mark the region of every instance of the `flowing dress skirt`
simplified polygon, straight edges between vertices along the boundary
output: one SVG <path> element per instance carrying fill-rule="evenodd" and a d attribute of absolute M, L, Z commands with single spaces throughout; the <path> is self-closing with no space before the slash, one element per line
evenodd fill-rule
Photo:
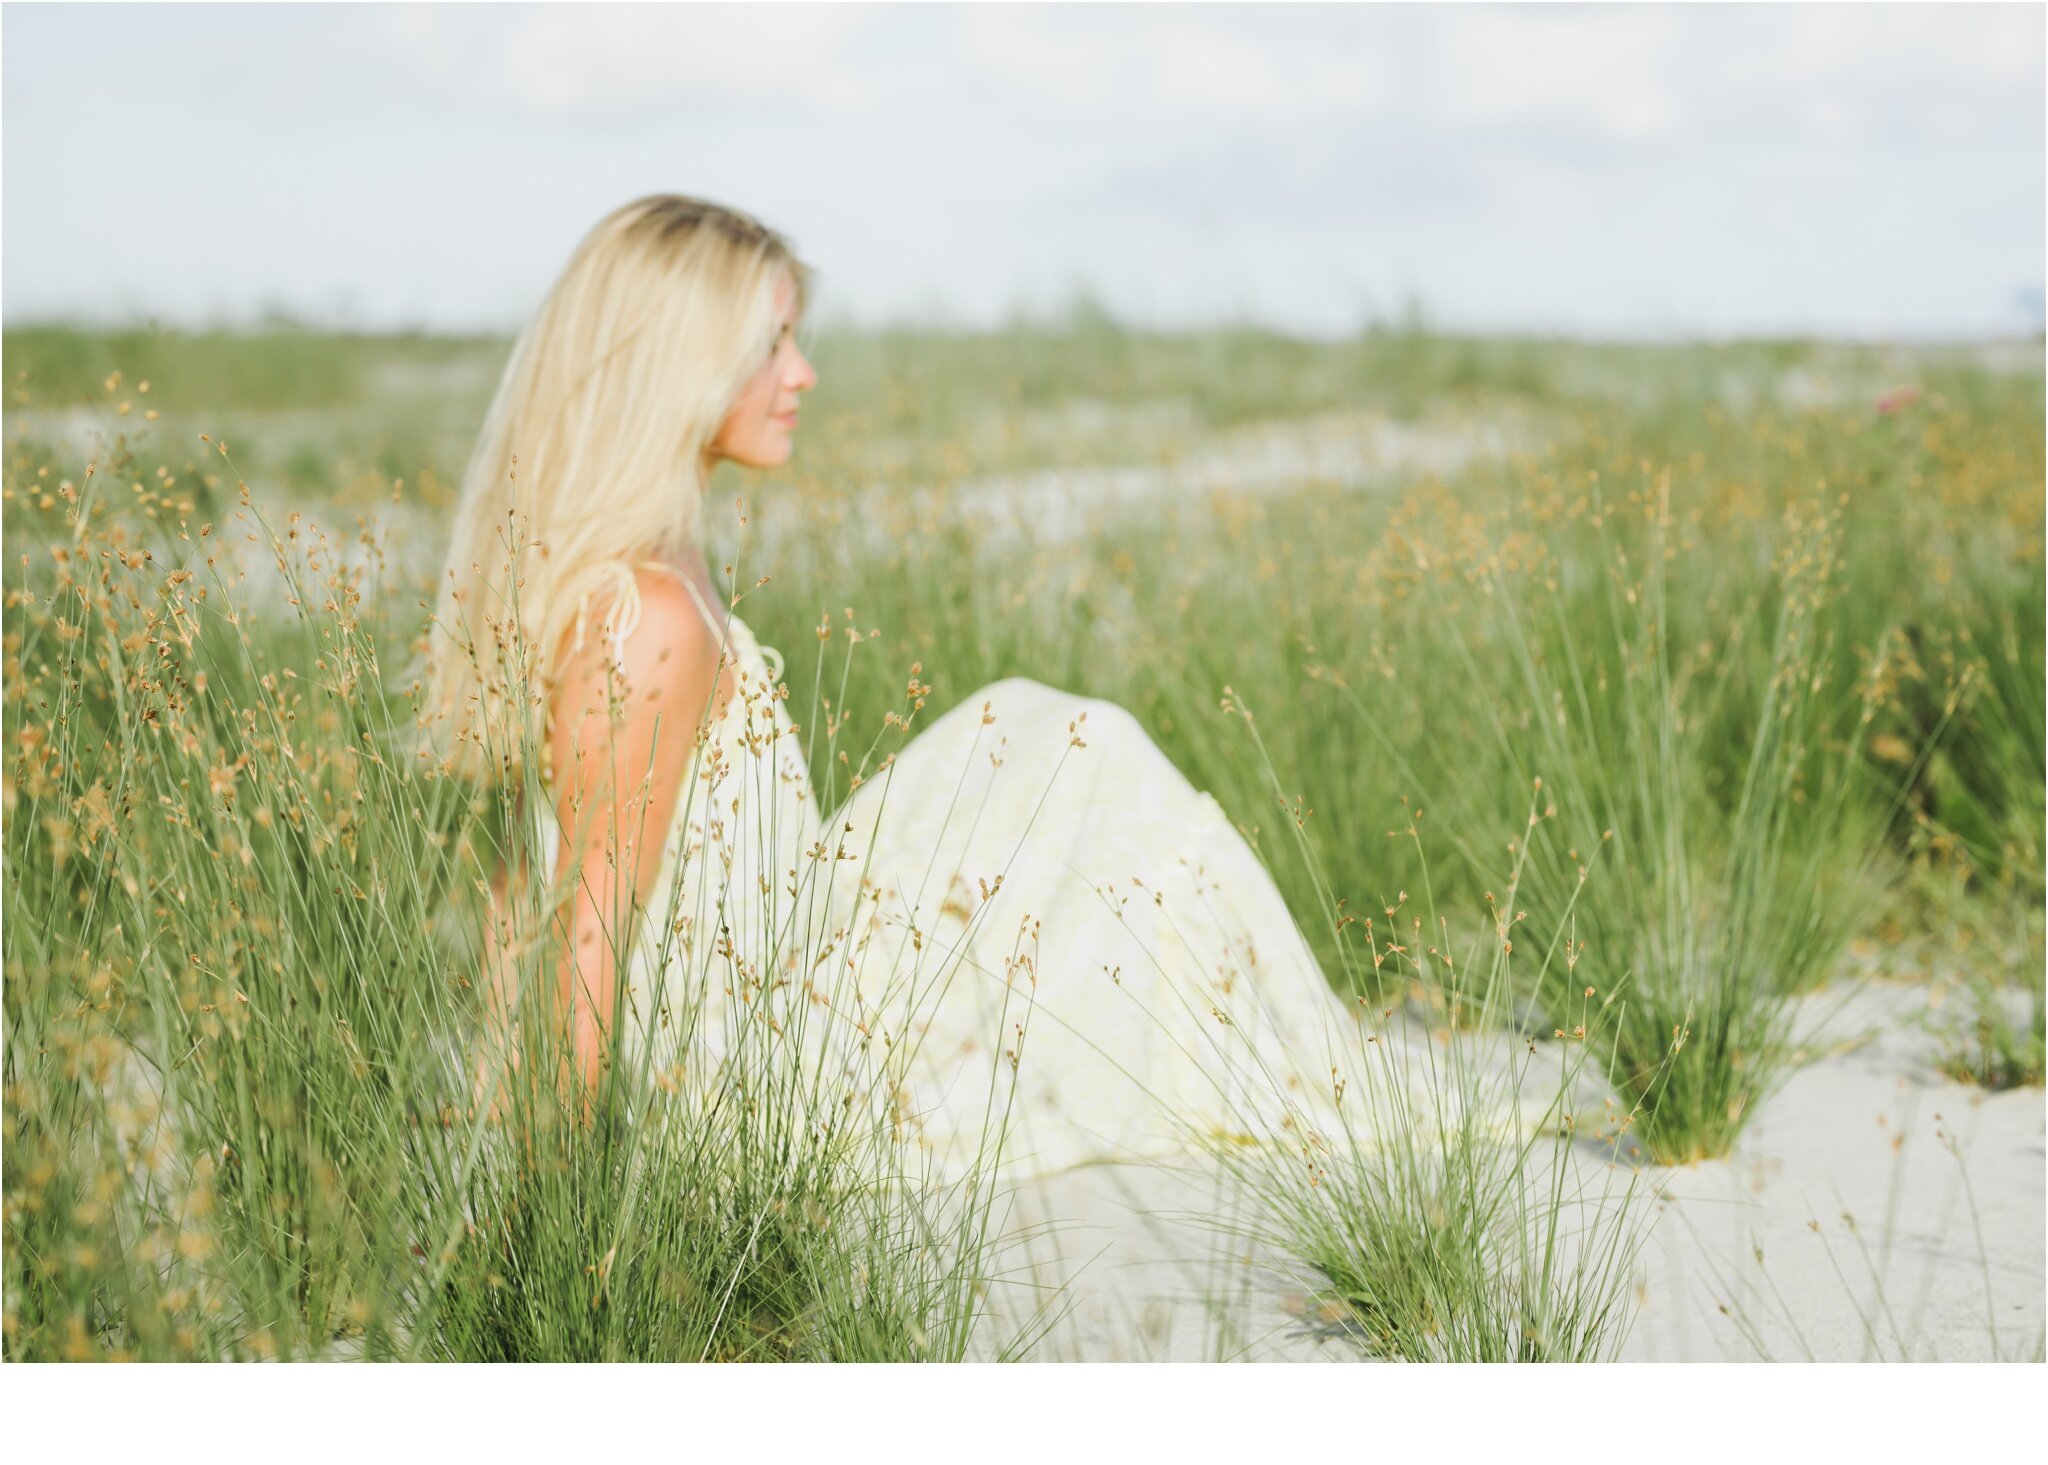
<path fill-rule="evenodd" d="M 1027 1174 L 1176 1153 L 1207 1141 L 1272 1137 L 1291 1111 L 1325 1112 L 1332 1097 L 1332 1055 L 1357 1047 L 1352 1008 L 1330 987 L 1267 870 L 1213 797 L 1194 788 L 1123 707 L 1018 677 L 986 685 L 918 733 L 885 773 L 860 785 L 824 829 L 867 863 L 862 897 L 844 909 L 872 947 L 865 960 L 892 990 L 865 993 L 894 1024 L 891 1043 L 909 1042 L 903 1112 L 941 1165 L 967 1164 L 1003 1124 L 1003 1168 Z"/>

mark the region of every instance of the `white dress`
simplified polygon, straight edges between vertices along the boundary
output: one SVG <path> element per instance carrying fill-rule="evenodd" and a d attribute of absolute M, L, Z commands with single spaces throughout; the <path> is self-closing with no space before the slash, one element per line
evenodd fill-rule
<path fill-rule="evenodd" d="M 828 818 L 819 817 L 776 653 L 731 615 L 725 650 L 736 670 L 733 702 L 699 740 L 631 961 L 631 1008 L 621 1039 L 621 1062 L 657 1082 L 694 1064 L 729 1061 L 747 1033 L 798 1040 L 852 1091 L 886 1102 L 908 1144 L 943 1171 L 960 1172 L 1004 1128 L 1003 1173 L 1036 1176 L 1091 1162 L 1168 1156 L 1209 1141 L 1293 1132 L 1334 1103 L 1332 1053 L 1356 1048 L 1354 1009 L 1330 988 L 1268 873 L 1212 796 L 1194 788 L 1121 706 L 1013 677 L 985 686 L 920 730 Z M 627 575 L 611 634 L 618 645 L 638 621 L 637 589 Z M 547 873 L 555 866 L 555 811 L 542 799 L 538 831 Z M 688 577 L 679 574 L 716 633 L 720 623 Z"/>

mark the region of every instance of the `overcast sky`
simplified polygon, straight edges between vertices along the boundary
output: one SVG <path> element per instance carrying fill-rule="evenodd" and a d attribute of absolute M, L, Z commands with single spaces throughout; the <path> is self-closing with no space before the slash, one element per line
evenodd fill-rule
<path fill-rule="evenodd" d="M 1440 325 L 1644 336 L 1770 332 L 1915 337 L 2006 333 L 2040 324 L 2047 208 L 2043 5 L 826 5 L 7 5 L 0 13 L 4 68 L 0 305 L 9 324 L 52 317 L 250 320 L 268 305 L 331 324 L 509 329 L 531 310 L 580 235 L 612 206 L 648 191 L 693 192 L 749 209 L 789 234 L 822 275 L 821 308 L 843 317 L 995 322 L 1011 307 L 1048 308 L 1085 283 L 1122 316 L 1168 324 L 1246 315 L 1307 334 L 1341 334 L 1417 299 Z"/>

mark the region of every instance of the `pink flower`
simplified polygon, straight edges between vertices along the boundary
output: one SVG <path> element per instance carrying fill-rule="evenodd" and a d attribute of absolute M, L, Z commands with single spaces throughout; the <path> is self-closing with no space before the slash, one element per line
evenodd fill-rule
<path fill-rule="evenodd" d="M 1922 395 L 1920 387 L 1909 385 L 1895 388 L 1882 394 L 1876 399 L 1875 408 L 1878 415 L 1889 415 L 1898 411 L 1915 401 Z"/>

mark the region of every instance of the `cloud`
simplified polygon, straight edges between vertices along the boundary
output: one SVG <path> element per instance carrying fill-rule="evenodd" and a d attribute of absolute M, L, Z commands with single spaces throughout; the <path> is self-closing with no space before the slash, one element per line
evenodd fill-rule
<path fill-rule="evenodd" d="M 2042 13 L 2037 7 L 1824 6 L 1451 7 L 1428 32 L 1414 71 L 1419 112 L 1455 129 L 1539 128 L 1642 147 L 1692 146 L 1747 137 L 1769 137 L 1781 144 L 1870 141 L 1935 128 L 1954 140 L 1999 138 L 2041 114 Z"/>
<path fill-rule="evenodd" d="M 871 68 L 852 64 L 855 43 L 886 17 L 864 7 L 845 5 L 587 5 L 568 6 L 376 6 L 375 28 L 385 51 L 417 78 L 449 89 L 453 96 L 559 122 L 615 122 L 740 105 L 830 109 L 862 105 L 872 97 L 876 75 Z"/>
<path fill-rule="evenodd" d="M 1123 6 L 964 7 L 948 16 L 958 65 L 978 94 L 1025 101 L 1045 112 L 1092 119 L 1138 110 L 1169 113 L 1183 125 L 1192 117 L 1210 125 L 1269 122 L 1284 117 L 1345 115 L 1382 109 L 1394 99 L 1399 63 L 1395 48 L 1371 44 L 1406 26 L 1398 15 L 1364 28 L 1349 7 Z"/>
<path fill-rule="evenodd" d="M 2001 139 L 2042 119 L 2043 12 L 2035 6 L 1203 6 L 523 5 L 242 7 L 245 16 L 214 56 L 212 84 L 256 95 L 267 116 L 306 119 L 395 103 L 559 125 L 611 126 L 698 117 L 798 119 L 821 127 L 879 115 L 940 128 L 967 118 L 1005 116 L 1054 132 L 1079 128 L 1090 149 L 1122 164 L 1164 155 L 1194 138 L 1293 131 L 1302 139 L 1379 123 L 1450 140 L 1527 134 L 1608 155 L 1748 140 L 1834 145 L 1931 139 L 1955 145 Z"/>

